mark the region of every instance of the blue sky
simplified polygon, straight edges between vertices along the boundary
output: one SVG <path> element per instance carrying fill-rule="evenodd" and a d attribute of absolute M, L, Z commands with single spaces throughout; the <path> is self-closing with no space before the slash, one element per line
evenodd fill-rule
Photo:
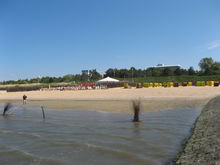
<path fill-rule="evenodd" d="M 220 61 L 220 0 L 18 0 L 0 0 L 0 81 L 4 80 L 29 78 L 41 76 L 62 76 L 66 74 L 73 74 L 80 73 L 84 69 L 96 69 L 101 72 L 105 71 L 109 68 L 127 68 L 134 67 L 143 69 L 160 63 L 167 64 L 179 64 L 186 68 L 192 66 L 197 70 L 199 61 L 202 57 L 212 57 L 215 61 Z"/>

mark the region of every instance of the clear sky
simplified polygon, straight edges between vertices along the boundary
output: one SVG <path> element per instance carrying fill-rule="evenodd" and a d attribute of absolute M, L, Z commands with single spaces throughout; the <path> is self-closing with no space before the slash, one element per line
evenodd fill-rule
<path fill-rule="evenodd" d="M 73 74 L 80 73 L 84 69 L 96 69 L 101 72 L 105 71 L 109 68 L 129 68 L 133 66 L 142 69 L 162 63 L 165 64 L 179 64 L 186 68 L 192 66 L 197 70 L 199 61 L 202 57 L 212 57 L 215 61 L 220 61 L 220 0 L 0 0 L 0 81 L 14 79 L 14 80 L 41 76 L 62 76 L 66 74 Z"/>

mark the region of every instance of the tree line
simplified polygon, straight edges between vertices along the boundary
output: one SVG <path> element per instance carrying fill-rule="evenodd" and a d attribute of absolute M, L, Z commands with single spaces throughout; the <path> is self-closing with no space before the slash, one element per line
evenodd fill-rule
<path fill-rule="evenodd" d="M 16 80 L 6 81 L 0 82 L 0 84 L 20 84 L 41 83 L 55 83 L 68 82 L 72 82 L 76 83 L 88 81 L 96 81 L 100 79 L 104 76 L 104 77 L 108 77 L 106 76 L 122 79 L 132 78 L 157 77 L 178 76 L 183 76 L 187 75 L 194 76 L 205 76 L 216 75 L 220 75 L 220 62 L 215 61 L 210 57 L 208 58 L 204 58 L 200 60 L 199 64 L 200 70 L 194 70 L 193 66 L 188 69 L 178 68 L 174 69 L 170 68 L 158 68 L 154 67 L 145 69 L 137 69 L 134 67 L 132 67 L 128 69 L 124 69 L 110 68 L 106 71 L 104 75 L 102 75 L 95 70 L 97 69 L 91 70 L 90 69 L 87 75 L 86 73 L 80 74 L 71 74 L 65 75 L 62 77 L 50 77 L 48 76 L 40 78 L 36 78 L 20 80 L 14 81 Z"/>
<path fill-rule="evenodd" d="M 92 82 L 100 79 L 101 78 L 102 78 L 101 74 L 96 71 L 96 69 L 92 69 L 94 70 L 89 70 L 89 74 L 71 74 L 65 75 L 62 77 L 51 77 L 47 76 L 40 78 L 41 77 L 36 78 L 20 80 L 14 81 L 16 80 L 12 80 L 0 82 L 0 84 L 4 84 L 2 85 L 9 84 L 24 84 L 41 83 L 46 83 L 44 84 L 53 83 L 58 83 L 69 82 L 80 83 L 78 82 L 92 81 Z"/>
<path fill-rule="evenodd" d="M 167 67 L 163 68 L 153 67 L 145 69 L 137 69 L 133 67 L 132 67 L 129 69 L 120 69 L 114 68 L 116 69 L 111 68 L 106 71 L 105 77 L 107 76 L 111 77 L 120 78 L 131 78 L 150 77 L 170 76 L 181 76 L 185 75 L 198 76 L 220 75 L 220 62 L 215 61 L 210 57 L 208 58 L 204 58 L 200 60 L 199 64 L 200 70 L 194 70 L 193 66 L 188 69 L 187 69 L 179 68 L 181 67 L 175 69 Z"/>

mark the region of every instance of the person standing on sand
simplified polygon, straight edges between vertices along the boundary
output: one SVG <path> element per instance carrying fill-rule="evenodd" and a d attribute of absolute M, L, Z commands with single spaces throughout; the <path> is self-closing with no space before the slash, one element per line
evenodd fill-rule
<path fill-rule="evenodd" d="M 25 95 L 23 95 L 23 104 L 26 104 L 27 96 Z"/>

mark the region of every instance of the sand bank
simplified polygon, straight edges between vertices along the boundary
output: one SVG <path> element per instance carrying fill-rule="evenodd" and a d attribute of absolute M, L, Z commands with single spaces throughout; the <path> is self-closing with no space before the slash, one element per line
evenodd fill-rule
<path fill-rule="evenodd" d="M 217 97 L 208 102 L 208 103 L 204 108 L 199 118 L 198 118 L 194 128 L 192 132 L 192 135 L 185 145 L 184 150 L 181 152 L 177 162 L 173 163 L 176 165 L 219 165 L 220 163 L 220 131 L 220 120 L 219 122 L 220 114 L 220 97 Z"/>
<path fill-rule="evenodd" d="M 9 102 L 18 104 L 22 104 L 22 97 L 24 94 L 28 96 L 28 104 L 42 105 L 48 108 L 57 109 L 84 110 L 100 110 L 114 112 L 118 112 L 131 113 L 131 100 L 141 98 L 142 102 L 142 111 L 157 111 L 166 109 L 187 108 L 200 108 L 204 106 L 210 99 L 220 94 L 220 88 L 210 87 L 180 87 L 178 88 L 157 88 L 127 89 L 119 88 L 99 90 L 90 90 L 68 91 L 40 91 L 22 92 L 18 92 L 0 93 L 0 103 L 4 103 Z"/>

